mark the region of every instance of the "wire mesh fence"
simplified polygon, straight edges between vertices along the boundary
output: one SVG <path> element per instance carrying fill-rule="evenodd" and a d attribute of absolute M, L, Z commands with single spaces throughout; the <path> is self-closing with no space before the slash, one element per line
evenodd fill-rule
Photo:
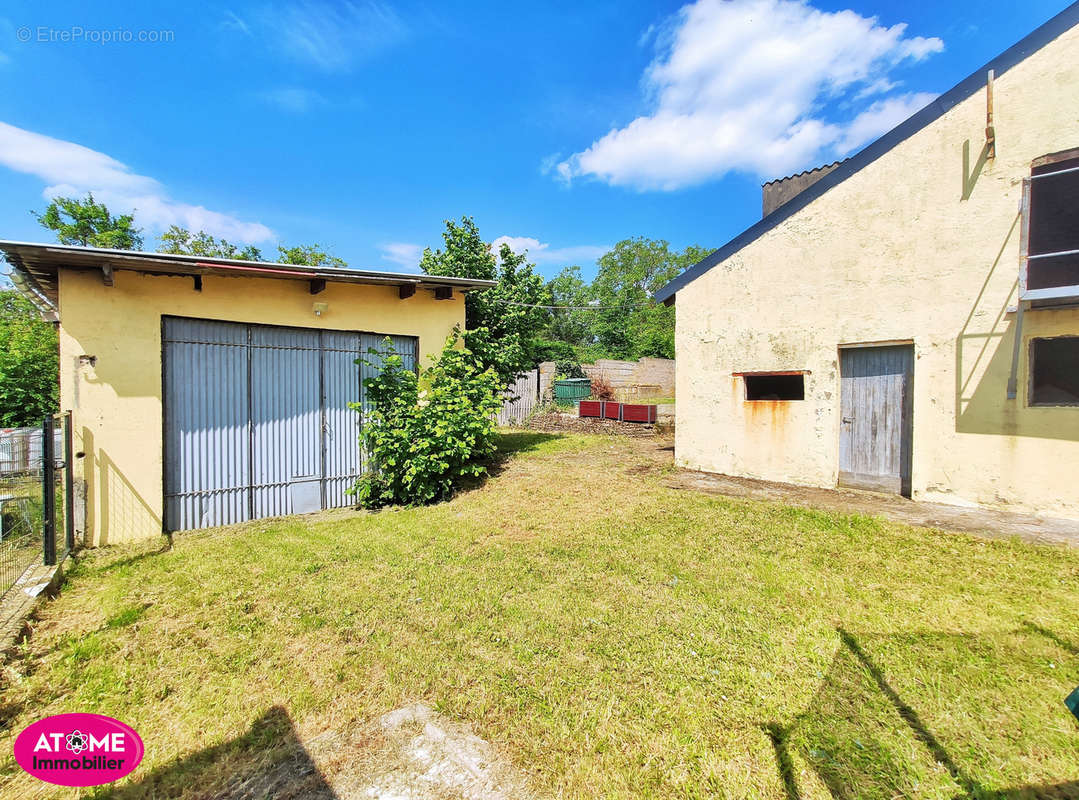
<path fill-rule="evenodd" d="M 28 568 L 42 563 L 51 564 L 63 559 L 72 543 L 69 478 L 67 464 L 70 460 L 70 446 L 68 442 L 69 415 L 46 419 L 41 427 L 0 429 L 0 596 L 6 594 Z"/>

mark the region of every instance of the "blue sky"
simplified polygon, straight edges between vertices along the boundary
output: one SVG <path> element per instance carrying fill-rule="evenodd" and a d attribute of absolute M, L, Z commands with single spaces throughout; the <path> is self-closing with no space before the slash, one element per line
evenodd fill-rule
<path fill-rule="evenodd" d="M 529 253 L 546 276 L 573 262 L 592 275 L 595 257 L 619 239 L 638 235 L 717 247 L 759 218 L 761 181 L 851 154 L 1067 6 L 1062 0 L 1014 2 L 798 2 L 794 0 L 702 0 L 693 4 L 614 2 L 548 4 L 288 1 L 203 4 L 176 2 L 94 4 L 9 0 L 0 6 L 0 239 L 49 240 L 30 215 L 53 193 L 95 191 L 116 213 L 134 208 L 152 249 L 154 234 L 173 223 L 257 244 L 272 255 L 275 243 L 320 243 L 356 267 L 412 271 L 422 246 L 438 246 L 443 219 L 471 214 L 488 240 L 506 237 Z"/>

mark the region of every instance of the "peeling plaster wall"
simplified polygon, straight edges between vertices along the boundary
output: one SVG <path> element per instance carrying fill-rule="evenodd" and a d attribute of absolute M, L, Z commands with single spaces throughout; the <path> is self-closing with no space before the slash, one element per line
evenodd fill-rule
<path fill-rule="evenodd" d="M 1019 260 L 1019 206 L 1022 182 L 1034 157 L 1079 146 L 1079 31 L 1074 28 L 995 80 L 996 158 L 980 164 L 986 113 L 985 92 L 977 92 L 945 115 L 677 293 L 677 463 L 695 469 L 817 486 L 836 486 L 840 427 L 838 346 L 846 344 L 913 340 L 915 351 L 913 469 L 913 497 L 1079 518 L 1079 407 L 1037 408 L 1027 406 L 1029 339 L 1079 332 L 1079 310 L 1035 310 L 1025 315 L 1018 400 L 1005 399 L 1015 321 L 1007 306 L 1014 304 Z M 731 372 L 807 369 L 805 401 L 744 403 L 744 386 Z"/>

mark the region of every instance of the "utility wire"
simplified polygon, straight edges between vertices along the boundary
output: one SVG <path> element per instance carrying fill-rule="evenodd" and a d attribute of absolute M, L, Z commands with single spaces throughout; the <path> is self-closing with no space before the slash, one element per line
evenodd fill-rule
<path fill-rule="evenodd" d="M 545 309 L 550 310 L 629 310 L 649 307 L 648 304 L 641 304 L 625 306 L 610 306 L 588 305 L 581 306 L 561 305 L 541 305 L 516 302 L 505 300 L 495 300 L 503 304 L 521 307 Z"/>

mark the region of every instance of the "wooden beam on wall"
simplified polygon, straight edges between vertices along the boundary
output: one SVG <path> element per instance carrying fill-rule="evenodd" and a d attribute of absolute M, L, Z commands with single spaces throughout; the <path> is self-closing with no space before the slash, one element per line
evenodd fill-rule
<path fill-rule="evenodd" d="M 452 299 L 453 293 L 453 288 L 448 286 L 444 286 L 440 287 L 435 287 L 434 294 L 436 300 L 447 300 Z"/>
<path fill-rule="evenodd" d="M 111 264 L 106 263 L 101 266 L 103 284 L 108 287 L 114 287 L 114 277 L 113 268 Z"/>
<path fill-rule="evenodd" d="M 403 300 L 413 296 L 416 292 L 416 288 L 415 284 L 404 284 L 399 286 L 399 299 Z"/>
<path fill-rule="evenodd" d="M 312 279 L 309 283 L 309 290 L 311 295 L 317 295 L 326 289 L 326 279 Z"/>

